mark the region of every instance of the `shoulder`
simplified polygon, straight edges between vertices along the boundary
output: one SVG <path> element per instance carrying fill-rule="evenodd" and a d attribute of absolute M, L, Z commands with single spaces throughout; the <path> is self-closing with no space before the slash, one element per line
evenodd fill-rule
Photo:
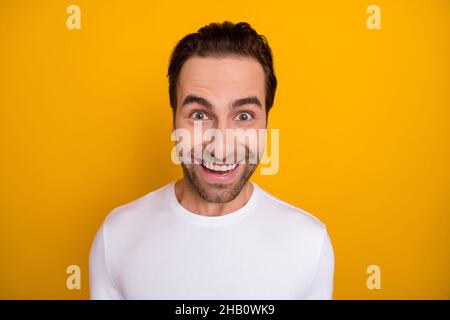
<path fill-rule="evenodd" d="M 275 220 L 290 226 L 297 228 L 302 228 L 302 230 L 308 230 L 323 235 L 327 230 L 326 224 L 315 215 L 303 209 L 286 202 L 277 197 L 258 186 L 257 186 L 262 197 L 261 202 L 263 205 L 266 212 Z"/>
<path fill-rule="evenodd" d="M 166 203 L 165 192 L 170 184 L 167 184 L 140 197 L 114 208 L 108 213 L 103 222 L 104 229 L 108 229 L 109 233 L 119 229 L 122 233 L 128 228 L 132 231 L 141 225 L 146 221 L 156 215 L 163 210 Z"/>
<path fill-rule="evenodd" d="M 259 188 L 261 196 L 259 210 L 257 216 L 262 216 L 264 229 L 267 235 L 271 236 L 273 241 L 279 241 L 282 247 L 291 252 L 299 259 L 296 261 L 311 261 L 310 267 L 312 271 L 317 266 L 318 260 L 321 255 L 326 257 L 323 259 L 332 259 L 333 253 L 330 239 L 328 229 L 325 223 L 313 214 L 301 208 L 295 206 L 284 201 L 264 190 Z"/>

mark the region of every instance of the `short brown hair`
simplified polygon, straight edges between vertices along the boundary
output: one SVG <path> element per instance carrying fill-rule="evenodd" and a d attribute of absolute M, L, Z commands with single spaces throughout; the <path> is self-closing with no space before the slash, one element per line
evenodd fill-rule
<path fill-rule="evenodd" d="M 178 42 L 172 52 L 170 59 L 167 76 L 169 79 L 169 92 L 170 104 L 175 114 L 177 101 L 176 92 L 176 87 L 179 74 L 183 65 L 187 59 L 193 56 L 198 56 L 202 57 L 211 56 L 222 56 L 231 54 L 254 57 L 258 60 L 263 68 L 265 75 L 265 85 L 266 97 L 265 101 L 266 117 L 273 104 L 277 85 L 277 81 L 274 70 L 272 52 L 265 37 L 259 34 L 246 22 L 233 23 L 225 20 L 223 23 L 211 23 L 201 28 L 195 33 L 188 34 Z"/>

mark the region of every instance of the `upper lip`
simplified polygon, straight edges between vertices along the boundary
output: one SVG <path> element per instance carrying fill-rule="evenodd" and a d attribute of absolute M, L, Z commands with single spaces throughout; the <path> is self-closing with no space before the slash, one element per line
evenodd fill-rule
<path fill-rule="evenodd" d="M 202 159 L 194 158 L 194 162 L 197 162 L 201 164 L 201 163 L 206 162 L 210 163 L 214 165 L 232 165 L 236 164 L 236 165 L 241 163 L 242 161 L 243 163 L 243 159 L 239 160 L 240 161 L 235 161 L 231 163 L 226 163 L 225 161 L 221 162 L 213 161 L 209 161 L 205 159 Z"/>

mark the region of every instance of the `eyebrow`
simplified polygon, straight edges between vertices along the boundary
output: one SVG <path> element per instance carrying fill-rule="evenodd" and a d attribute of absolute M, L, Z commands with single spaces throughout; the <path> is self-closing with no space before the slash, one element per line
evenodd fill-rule
<path fill-rule="evenodd" d="M 249 97 L 243 98 L 233 101 L 232 106 L 233 108 L 249 104 L 254 104 L 260 107 L 262 106 L 262 105 L 259 99 L 255 96 L 253 96 Z"/>
<path fill-rule="evenodd" d="M 195 95 L 189 94 L 183 99 L 182 106 L 193 103 L 197 103 L 203 106 L 208 108 L 212 108 L 212 103 L 207 100 L 204 98 Z M 258 106 L 258 107 L 262 107 L 262 105 L 259 99 L 255 96 L 251 96 L 249 97 L 241 98 L 234 101 L 233 100 L 232 107 L 234 108 L 249 104 L 254 104 Z"/>

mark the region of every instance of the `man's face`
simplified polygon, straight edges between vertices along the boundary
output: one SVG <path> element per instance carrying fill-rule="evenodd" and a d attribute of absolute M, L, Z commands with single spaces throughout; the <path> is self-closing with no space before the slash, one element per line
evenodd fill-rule
<path fill-rule="evenodd" d="M 261 151 L 254 148 L 255 142 L 253 138 L 239 139 L 234 139 L 234 147 L 230 148 L 227 139 L 227 131 L 244 132 L 256 131 L 256 143 L 259 147 L 260 140 L 259 129 L 266 129 L 265 92 L 265 78 L 263 68 L 257 60 L 250 57 L 234 56 L 223 57 L 191 57 L 184 64 L 179 75 L 177 87 L 177 106 L 174 121 L 174 129 L 183 129 L 189 131 L 194 138 L 194 126 L 201 124 L 201 136 L 200 141 L 191 143 L 192 162 L 182 164 L 184 175 L 200 196 L 208 202 L 228 202 L 234 199 L 239 193 L 256 168 L 257 162 L 249 161 L 249 157 Z M 223 141 L 204 134 L 210 129 L 214 129 L 223 135 Z M 216 143 L 209 153 L 212 157 L 204 157 L 204 151 L 212 142 Z M 195 154 L 194 149 L 202 149 L 200 153 Z"/>

